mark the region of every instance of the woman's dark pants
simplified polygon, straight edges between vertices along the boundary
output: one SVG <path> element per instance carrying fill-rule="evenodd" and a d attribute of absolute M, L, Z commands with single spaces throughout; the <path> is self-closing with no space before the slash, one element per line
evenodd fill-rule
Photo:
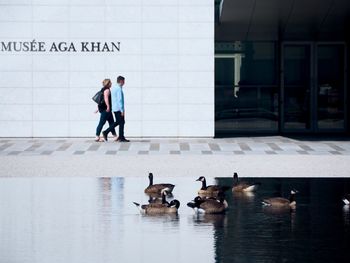
<path fill-rule="evenodd" d="M 110 112 L 102 111 L 104 112 L 100 112 L 100 120 L 96 130 L 96 136 L 100 136 L 100 134 L 105 123 L 108 121 L 110 128 L 113 125 L 114 121 L 112 113 Z M 116 133 L 114 127 L 110 129 L 111 133 L 115 136 L 116 136 Z"/>

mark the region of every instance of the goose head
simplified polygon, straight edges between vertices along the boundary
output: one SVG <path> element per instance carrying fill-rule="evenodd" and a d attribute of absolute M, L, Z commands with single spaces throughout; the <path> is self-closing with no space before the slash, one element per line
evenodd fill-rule
<path fill-rule="evenodd" d="M 196 196 L 198 197 L 195 197 L 193 201 L 196 203 L 200 202 L 202 199 L 200 196 Z"/>
<path fill-rule="evenodd" d="M 235 180 L 238 180 L 238 175 L 235 171 L 233 177 Z"/>
<path fill-rule="evenodd" d="M 294 195 L 298 193 L 299 191 L 295 189 L 292 189 L 290 193 L 292 195 Z"/>
<path fill-rule="evenodd" d="M 196 204 L 193 202 L 189 202 L 188 201 L 187 206 L 193 209 L 197 208 L 196 207 Z"/>
<path fill-rule="evenodd" d="M 187 206 L 194 209 L 194 208 L 198 208 L 201 202 L 202 198 L 199 196 L 198 196 L 193 199 L 195 200 L 190 201 L 192 202 L 187 203 Z"/>
<path fill-rule="evenodd" d="M 175 199 L 176 200 L 172 200 L 169 204 L 169 207 L 174 207 L 178 209 L 180 206 L 180 202 L 179 201 Z"/>
<path fill-rule="evenodd" d="M 152 186 L 153 184 L 153 175 L 150 171 L 148 176 L 149 180 L 149 186 Z"/>
<path fill-rule="evenodd" d="M 165 189 L 164 187 L 161 191 L 161 194 L 162 196 L 166 196 L 170 194 L 171 190 L 167 187 Z"/>
<path fill-rule="evenodd" d="M 204 176 L 200 176 L 196 181 L 199 181 L 204 182 L 206 180 Z"/>
<path fill-rule="evenodd" d="M 225 201 L 225 194 L 221 192 L 217 195 L 217 198 L 216 198 L 218 201 L 223 202 Z"/>

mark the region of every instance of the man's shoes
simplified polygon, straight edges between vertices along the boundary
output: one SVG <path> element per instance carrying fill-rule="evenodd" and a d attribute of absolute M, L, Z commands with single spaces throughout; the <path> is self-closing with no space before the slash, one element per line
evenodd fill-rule
<path fill-rule="evenodd" d="M 103 137 L 106 142 L 108 141 L 108 135 L 104 132 L 102 132 Z"/>
<path fill-rule="evenodd" d="M 130 140 L 128 140 L 125 138 L 118 138 L 118 140 L 116 141 L 121 142 L 130 142 Z"/>

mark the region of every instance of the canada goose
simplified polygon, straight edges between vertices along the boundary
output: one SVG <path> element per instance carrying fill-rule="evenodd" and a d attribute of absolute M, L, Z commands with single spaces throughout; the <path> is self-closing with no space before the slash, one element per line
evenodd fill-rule
<path fill-rule="evenodd" d="M 200 176 L 196 181 L 200 181 L 202 182 L 202 186 L 198 193 L 201 196 L 217 196 L 222 193 L 223 193 L 229 189 L 231 188 L 226 186 L 211 185 L 207 186 L 206 184 L 206 180 L 204 176 Z"/>
<path fill-rule="evenodd" d="M 279 207 L 279 208 L 286 207 L 290 207 L 291 209 L 295 209 L 296 207 L 295 194 L 299 192 L 295 190 L 292 190 L 290 194 L 290 195 L 289 199 L 284 198 L 280 197 L 276 197 L 265 199 L 262 202 L 262 204 L 266 206 Z"/>
<path fill-rule="evenodd" d="M 261 183 L 250 183 L 242 181 L 239 181 L 238 176 L 238 175 L 235 171 L 233 178 L 233 184 L 232 191 L 237 192 L 251 192 L 256 191 L 258 187 Z"/>
<path fill-rule="evenodd" d="M 140 209 L 141 213 L 153 215 L 168 214 L 175 214 L 177 213 L 180 206 L 180 202 L 177 200 L 172 200 L 171 202 L 167 204 L 168 203 L 163 204 L 153 203 L 145 205 L 141 205 L 135 202 L 133 203 Z"/>
<path fill-rule="evenodd" d="M 148 177 L 149 179 L 149 186 L 143 191 L 146 193 L 160 193 L 162 189 L 166 188 L 170 189 L 168 191 L 170 194 L 175 186 L 176 185 L 170 184 L 153 184 L 153 174 L 151 173 L 150 172 Z"/>
<path fill-rule="evenodd" d="M 350 194 L 349 194 L 345 195 L 345 196 L 342 200 L 345 206 L 346 204 L 347 206 L 350 205 Z"/>
<path fill-rule="evenodd" d="M 187 203 L 187 206 L 194 209 L 197 209 L 198 212 L 203 212 L 207 214 L 217 214 L 224 213 L 228 207 L 227 201 L 224 199 L 224 195 L 220 195 L 219 199 L 218 200 L 211 198 L 202 198 L 198 196 L 191 202 Z"/>
<path fill-rule="evenodd" d="M 172 194 L 169 194 L 170 189 L 168 188 L 164 188 L 161 190 L 160 197 L 159 199 L 159 195 L 158 193 L 157 197 L 153 197 L 151 194 L 148 201 L 150 205 L 152 203 L 155 204 L 169 204 L 169 202 L 167 202 L 166 197 L 172 196 Z"/>

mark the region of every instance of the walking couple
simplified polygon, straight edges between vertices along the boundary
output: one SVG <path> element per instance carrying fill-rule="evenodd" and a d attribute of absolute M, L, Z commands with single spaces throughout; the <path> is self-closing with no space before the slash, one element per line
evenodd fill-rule
<path fill-rule="evenodd" d="M 111 132 L 113 135 L 115 141 L 124 142 L 129 142 L 124 135 L 125 113 L 123 87 L 125 82 L 125 78 L 121 76 L 118 76 L 116 85 L 112 88 L 112 83 L 110 79 L 105 79 L 102 83 L 104 87 L 100 90 L 103 94 L 103 103 L 99 104 L 96 113 L 100 111 L 100 118 L 99 123 L 96 130 L 96 136 L 95 141 L 108 141 L 108 134 Z M 102 132 L 103 140 L 101 140 L 100 135 L 103 127 L 107 120 L 110 126 L 106 130 Z M 115 126 L 119 126 L 119 137 L 117 137 L 115 130 Z M 113 117 L 112 112 L 114 113 L 115 121 Z"/>

